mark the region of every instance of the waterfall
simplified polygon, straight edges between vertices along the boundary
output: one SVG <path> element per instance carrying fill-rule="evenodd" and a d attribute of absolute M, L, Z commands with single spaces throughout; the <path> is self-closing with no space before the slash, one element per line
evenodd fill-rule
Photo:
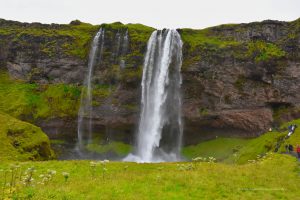
<path fill-rule="evenodd" d="M 180 91 L 181 85 L 181 75 L 180 73 L 182 61 L 182 42 L 179 33 L 175 30 L 165 30 L 163 31 L 154 31 L 148 41 L 147 50 L 145 57 L 141 87 L 142 87 L 141 106 L 140 120 L 138 130 L 136 151 L 134 155 L 130 154 L 124 160 L 128 161 L 149 162 L 175 161 L 180 159 L 180 151 L 183 128 L 182 129 L 181 108 L 181 95 Z"/>
<path fill-rule="evenodd" d="M 126 55 L 128 50 L 129 41 L 128 30 L 126 30 L 126 31 L 123 38 L 122 45 L 121 54 L 120 56 L 122 57 Z M 125 60 L 122 58 L 120 61 L 120 65 L 121 69 L 124 69 L 125 67 Z"/>
<path fill-rule="evenodd" d="M 83 140 L 87 135 L 88 141 L 89 142 L 91 142 L 92 138 L 92 114 L 93 110 L 92 103 L 92 81 L 94 69 L 94 67 L 97 61 L 101 62 L 102 53 L 103 49 L 104 41 L 105 30 L 101 28 L 100 29 L 95 36 L 91 45 L 91 49 L 89 54 L 88 69 L 88 70 L 84 83 L 81 96 L 80 108 L 78 114 L 78 131 L 77 129 L 78 137 L 78 148 L 80 151 L 83 147 Z"/>
<path fill-rule="evenodd" d="M 119 31 L 118 31 L 116 35 L 115 36 L 115 41 L 113 42 L 116 42 L 115 47 L 113 51 L 113 62 L 116 63 L 117 63 L 119 57 L 121 45 L 121 35 Z"/>

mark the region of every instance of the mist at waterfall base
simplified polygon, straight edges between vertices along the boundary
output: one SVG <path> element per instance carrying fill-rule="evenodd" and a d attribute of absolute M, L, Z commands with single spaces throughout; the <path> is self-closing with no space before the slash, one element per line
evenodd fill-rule
<path fill-rule="evenodd" d="M 137 138 L 137 145 L 134 153 L 127 156 L 123 161 L 146 162 L 153 162 L 176 161 L 180 160 L 180 152 L 183 128 L 182 129 L 181 108 L 181 95 L 180 91 L 181 83 L 181 76 L 180 71 L 182 63 L 182 42 L 179 33 L 174 30 L 167 30 L 163 31 L 154 31 L 151 36 L 148 42 L 144 65 L 142 83 L 141 108 L 140 119 Z"/>

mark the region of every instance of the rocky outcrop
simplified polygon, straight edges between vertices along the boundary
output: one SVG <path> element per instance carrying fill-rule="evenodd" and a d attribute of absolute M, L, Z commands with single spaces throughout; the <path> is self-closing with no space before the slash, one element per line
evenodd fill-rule
<path fill-rule="evenodd" d="M 202 30 L 182 29 L 178 30 L 182 37 L 184 43 L 183 56 L 184 62 L 182 68 L 183 83 L 182 87 L 183 97 L 183 113 L 185 124 L 185 144 L 196 143 L 201 140 L 224 135 L 246 137 L 254 137 L 264 132 L 281 120 L 281 110 L 285 111 L 284 119 L 298 116 L 300 100 L 300 19 L 292 22 L 267 21 L 235 25 L 223 25 Z M 1 20 L 0 25 L 0 45 L 0 63 L 5 66 L 13 78 L 41 84 L 47 84 L 60 83 L 81 85 L 87 68 L 87 55 L 91 39 L 99 27 L 76 22 L 76 24 L 62 25 L 25 24 Z M 123 25 L 119 23 L 102 25 L 106 30 L 106 37 L 102 63 L 98 62 L 95 71 L 94 84 L 109 85 L 113 89 L 109 95 L 95 95 L 95 101 L 93 119 L 98 130 L 104 132 L 107 127 L 122 138 L 130 141 L 135 131 L 135 126 L 138 121 L 141 72 L 146 43 L 153 29 L 149 27 L 138 25 Z M 127 54 L 116 60 L 114 52 L 116 45 L 116 35 L 127 30 L 129 34 L 129 45 Z M 37 120 L 37 124 L 44 128 L 47 133 L 63 132 L 64 122 L 54 116 L 50 124 L 42 119 Z M 76 127 L 76 119 L 67 119 L 67 127 Z M 120 58 L 126 62 L 125 70 L 119 67 Z M 76 36 L 76 31 L 87 37 Z M 85 52 L 77 52 L 76 49 L 85 49 Z M 12 27 L 13 31 L 8 31 L 7 27 Z M 7 31 L 6 35 L 1 33 Z"/>

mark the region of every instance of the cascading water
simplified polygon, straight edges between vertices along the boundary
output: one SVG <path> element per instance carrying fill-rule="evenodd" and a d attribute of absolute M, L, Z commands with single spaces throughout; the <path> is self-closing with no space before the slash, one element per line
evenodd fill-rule
<path fill-rule="evenodd" d="M 149 39 L 144 63 L 143 76 L 141 86 L 142 86 L 141 109 L 137 140 L 136 152 L 134 155 L 130 154 L 123 160 L 127 161 L 148 162 L 176 161 L 180 159 L 180 151 L 183 128 L 182 129 L 181 108 L 181 95 L 180 91 L 181 83 L 181 75 L 180 73 L 182 61 L 182 42 L 179 33 L 175 30 L 167 30 L 163 31 L 154 31 Z"/>
<path fill-rule="evenodd" d="M 89 144 L 91 142 L 92 136 L 92 114 L 93 110 L 92 103 L 92 82 L 94 67 L 97 61 L 100 62 L 101 60 L 104 42 L 105 31 L 102 27 L 100 29 L 95 36 L 92 43 L 90 52 L 89 56 L 88 67 L 88 72 L 86 77 L 84 81 L 84 86 L 82 91 L 80 107 L 78 114 L 78 131 L 77 129 L 78 137 L 78 149 L 82 151 L 83 145 L 83 139 L 87 136 Z"/>
<path fill-rule="evenodd" d="M 113 50 L 113 62 L 116 63 L 117 63 L 119 57 L 121 45 L 122 40 L 121 42 L 121 32 L 120 34 L 119 30 L 115 36 L 115 40 L 116 44 L 114 49 Z"/>
<path fill-rule="evenodd" d="M 128 50 L 129 40 L 128 31 L 127 29 L 123 38 L 122 45 L 121 53 L 121 57 L 126 55 Z M 124 69 L 125 67 L 125 60 L 123 59 L 120 60 L 120 65 L 121 69 Z"/>

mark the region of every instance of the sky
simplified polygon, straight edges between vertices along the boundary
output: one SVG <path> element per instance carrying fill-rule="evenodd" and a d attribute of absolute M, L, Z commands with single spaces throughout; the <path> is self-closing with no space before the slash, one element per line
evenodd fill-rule
<path fill-rule="evenodd" d="M 291 21 L 300 17 L 300 0 L 0 0 L 0 18 L 25 22 L 58 23 L 66 24 L 75 19 L 93 24 L 110 23 L 119 21 L 125 24 L 130 23 L 140 23 L 160 29 L 165 28 L 203 28 L 222 24 L 235 23 L 245 23 L 269 19 L 285 21 Z"/>

